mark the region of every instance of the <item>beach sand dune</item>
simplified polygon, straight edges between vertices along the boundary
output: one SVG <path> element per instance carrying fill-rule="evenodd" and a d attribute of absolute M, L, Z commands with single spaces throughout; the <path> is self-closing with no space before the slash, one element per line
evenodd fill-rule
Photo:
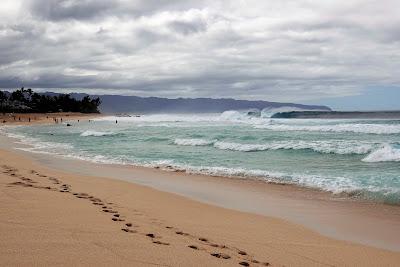
<path fill-rule="evenodd" d="M 313 266 L 398 266 L 400 262 L 400 253 L 393 252 L 336 240 L 322 236 L 301 226 L 277 219 L 230 210 L 196 202 L 177 195 L 122 181 L 70 174 L 48 169 L 27 157 L 8 151 L 0 150 L 0 266 L 52 266 L 57 265 L 140 266 Z"/>

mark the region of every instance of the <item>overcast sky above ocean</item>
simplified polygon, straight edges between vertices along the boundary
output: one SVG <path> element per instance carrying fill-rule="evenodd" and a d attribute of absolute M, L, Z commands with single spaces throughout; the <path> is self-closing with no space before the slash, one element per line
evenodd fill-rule
<path fill-rule="evenodd" d="M 282 0 L 278 1 L 238 0 L 227 1 L 159 0 L 2 0 L 0 7 L 0 88 L 8 89 L 23 86 L 47 91 L 80 92 L 172 97 L 226 97 L 312 103 L 330 103 L 339 108 L 345 108 L 339 100 L 343 99 L 347 106 L 358 103 L 357 99 L 365 99 L 361 108 L 372 108 L 373 96 L 382 96 L 383 108 L 396 108 L 396 103 L 389 102 L 400 89 L 400 0 L 354 0 L 340 1 Z"/>

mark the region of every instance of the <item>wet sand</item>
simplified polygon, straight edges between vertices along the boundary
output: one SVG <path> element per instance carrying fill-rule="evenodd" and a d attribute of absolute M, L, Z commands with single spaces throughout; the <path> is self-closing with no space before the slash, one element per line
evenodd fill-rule
<path fill-rule="evenodd" d="M 191 175 L 179 172 L 170 172 L 142 167 L 97 164 L 76 160 L 55 158 L 49 155 L 35 154 L 30 154 L 36 161 L 45 166 L 71 173 L 116 179 L 146 186 L 162 191 L 180 195 L 197 201 L 230 209 L 278 218 L 307 227 L 324 235 L 337 239 L 359 243 L 380 248 L 396 251 L 400 252 L 400 240 L 397 236 L 400 231 L 400 206 L 396 206 L 363 201 L 336 196 L 326 192 L 289 185 L 269 184 L 259 181 L 197 175 Z"/>

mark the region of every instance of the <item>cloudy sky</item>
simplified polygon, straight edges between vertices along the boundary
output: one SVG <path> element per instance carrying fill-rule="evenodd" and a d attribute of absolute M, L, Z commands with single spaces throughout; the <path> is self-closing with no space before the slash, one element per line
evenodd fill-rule
<path fill-rule="evenodd" d="M 338 108 L 351 109 L 352 105 L 362 109 L 375 108 L 400 108 L 400 100 L 393 103 L 393 97 L 400 98 L 400 0 L 348 0 L 344 1 L 324 0 L 246 0 L 204 1 L 180 0 L 1 0 L 0 11 L 0 88 L 29 87 L 44 91 L 80 92 L 173 97 L 225 97 L 328 104 Z"/>

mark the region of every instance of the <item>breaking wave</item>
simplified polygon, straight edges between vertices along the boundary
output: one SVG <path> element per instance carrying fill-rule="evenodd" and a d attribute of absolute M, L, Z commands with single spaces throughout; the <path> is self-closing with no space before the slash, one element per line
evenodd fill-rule
<path fill-rule="evenodd" d="M 89 130 L 82 132 L 80 135 L 80 136 L 87 137 L 91 136 L 96 137 L 106 136 L 115 135 L 115 133 L 113 132 L 102 132 L 90 130 Z"/>
<path fill-rule="evenodd" d="M 396 162 L 400 162 L 400 149 L 397 149 L 390 145 L 385 145 L 379 149 L 375 150 L 362 160 L 362 161 L 367 162 L 390 162 L 388 161 Z"/>
<path fill-rule="evenodd" d="M 179 139 L 175 139 L 174 144 L 184 146 L 204 146 L 211 145 L 215 142 L 211 140 L 199 139 L 185 139 L 177 138 Z"/>
<path fill-rule="evenodd" d="M 176 163 L 172 160 L 159 160 L 143 165 L 147 167 L 156 167 L 167 171 L 180 172 L 185 172 L 191 174 L 199 174 L 220 177 L 245 178 L 250 178 L 263 181 L 270 183 L 299 185 L 311 188 L 319 189 L 339 195 L 346 195 L 350 197 L 360 197 L 370 199 L 376 201 L 382 201 L 386 203 L 400 203 L 400 189 L 392 187 L 372 186 L 365 187 L 365 185 L 361 184 L 350 177 L 336 176 L 325 176 L 306 174 L 298 174 L 278 172 L 255 169 L 249 169 L 240 167 L 234 168 L 218 166 L 194 166 L 186 164 L 182 164 Z"/>
<path fill-rule="evenodd" d="M 175 139 L 174 144 L 188 146 L 212 146 L 221 150 L 226 150 L 246 152 L 251 152 L 273 150 L 300 150 L 309 149 L 319 153 L 334 154 L 339 154 L 343 155 L 350 154 L 367 154 L 380 146 L 381 144 L 356 141 L 346 141 L 342 140 L 328 141 L 279 141 L 263 144 L 246 144 L 213 140 L 199 139 Z"/>
<path fill-rule="evenodd" d="M 382 124 L 345 124 L 341 124 L 329 125 L 298 125 L 276 124 L 258 125 L 254 126 L 255 128 L 271 130 L 276 131 L 301 131 L 324 132 L 339 132 L 337 133 L 346 132 L 360 133 L 375 134 L 396 134 L 400 133 L 400 125 Z"/>
<path fill-rule="evenodd" d="M 196 114 L 176 115 L 170 114 L 144 115 L 140 117 L 120 117 L 116 125 L 113 117 L 98 119 L 96 123 L 87 124 L 82 123 L 73 127 L 43 126 L 12 128 L 0 128 L 0 133 L 19 139 L 19 149 L 37 153 L 47 153 L 99 163 L 136 165 L 154 167 L 171 171 L 179 171 L 217 176 L 239 177 L 257 179 L 270 182 L 294 184 L 316 188 L 351 196 L 370 196 L 386 200 L 395 199 L 394 203 L 400 203 L 399 165 L 400 161 L 400 121 L 388 120 L 273 119 L 267 117 L 270 111 L 246 110 L 248 111 L 227 111 L 221 114 Z M 263 153 L 257 151 L 272 151 Z"/>

